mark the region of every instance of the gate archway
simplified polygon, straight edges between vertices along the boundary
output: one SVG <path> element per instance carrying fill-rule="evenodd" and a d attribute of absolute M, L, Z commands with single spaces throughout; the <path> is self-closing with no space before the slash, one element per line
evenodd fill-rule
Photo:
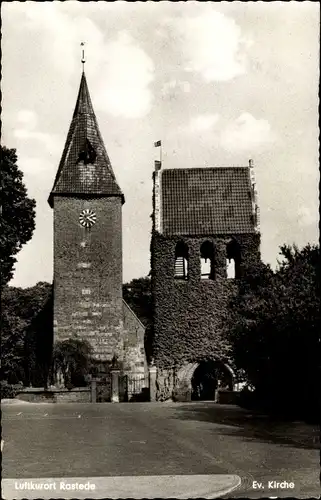
<path fill-rule="evenodd" d="M 203 400 L 214 401 L 217 397 L 217 390 L 221 388 L 225 388 L 233 391 L 234 374 L 230 367 L 222 362 L 215 360 L 205 360 L 200 362 L 195 370 L 191 379 L 192 395 L 192 400 Z"/>
<path fill-rule="evenodd" d="M 218 388 L 228 388 L 229 390 L 233 390 L 235 377 L 233 371 L 229 365 L 219 360 L 204 360 L 197 363 L 190 363 L 183 366 L 176 372 L 176 379 L 174 385 L 179 392 L 184 392 L 187 402 L 188 400 L 199 401 L 210 400 L 214 401 L 216 397 Z"/>

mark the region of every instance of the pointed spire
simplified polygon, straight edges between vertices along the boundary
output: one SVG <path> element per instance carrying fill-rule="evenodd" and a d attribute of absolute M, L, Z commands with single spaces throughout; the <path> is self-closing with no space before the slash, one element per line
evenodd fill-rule
<path fill-rule="evenodd" d="M 81 78 L 80 86 L 71 124 L 69 130 L 64 149 L 52 190 L 48 201 L 51 207 L 53 206 L 53 197 L 56 195 L 87 195 L 110 196 L 120 196 L 124 203 L 124 197 L 118 185 L 106 150 L 101 136 L 91 100 L 85 74 L 83 71 Z"/>
<path fill-rule="evenodd" d="M 83 71 L 82 73 L 79 90 L 77 99 L 76 104 L 73 115 L 73 120 L 77 115 L 84 114 L 94 115 L 94 112 L 89 92 L 85 74 Z"/>

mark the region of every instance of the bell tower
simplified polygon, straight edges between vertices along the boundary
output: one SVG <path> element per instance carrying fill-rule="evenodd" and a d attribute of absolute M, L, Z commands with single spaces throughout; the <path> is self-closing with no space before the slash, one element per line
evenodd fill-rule
<path fill-rule="evenodd" d="M 124 196 L 117 182 L 106 150 L 99 129 L 89 93 L 84 71 L 81 78 L 77 100 L 62 156 L 51 193 L 48 201 L 54 213 L 54 342 L 74 337 L 87 340 L 92 344 L 95 359 L 102 361 L 109 360 L 122 349 L 123 335 L 122 265 L 122 206 L 124 202 Z"/>

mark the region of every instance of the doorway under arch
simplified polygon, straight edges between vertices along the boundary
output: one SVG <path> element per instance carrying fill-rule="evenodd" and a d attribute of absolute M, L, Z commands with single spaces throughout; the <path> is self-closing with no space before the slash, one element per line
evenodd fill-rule
<path fill-rule="evenodd" d="M 204 360 L 199 363 L 194 372 L 191 379 L 192 393 L 191 399 L 194 401 L 216 401 L 217 389 L 222 388 L 233 389 L 233 375 L 226 365 L 221 362 L 213 360 Z"/>

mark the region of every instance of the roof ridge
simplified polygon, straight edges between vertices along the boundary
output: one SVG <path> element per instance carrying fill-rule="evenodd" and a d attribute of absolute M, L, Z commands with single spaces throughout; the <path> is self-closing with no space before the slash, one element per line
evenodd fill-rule
<path fill-rule="evenodd" d="M 146 330 L 146 328 L 139 318 L 138 317 L 137 315 L 129 305 L 123 297 L 122 300 L 123 303 L 131 313 L 138 321 L 145 330 Z"/>
<path fill-rule="evenodd" d="M 215 166 L 195 167 L 187 167 L 167 168 L 161 169 L 160 172 L 169 171 L 182 171 L 187 170 L 185 171 L 198 170 L 216 170 L 220 169 L 224 170 L 229 169 L 234 169 L 238 168 L 243 169 L 250 169 L 249 165 L 234 165 L 232 166 Z"/>

